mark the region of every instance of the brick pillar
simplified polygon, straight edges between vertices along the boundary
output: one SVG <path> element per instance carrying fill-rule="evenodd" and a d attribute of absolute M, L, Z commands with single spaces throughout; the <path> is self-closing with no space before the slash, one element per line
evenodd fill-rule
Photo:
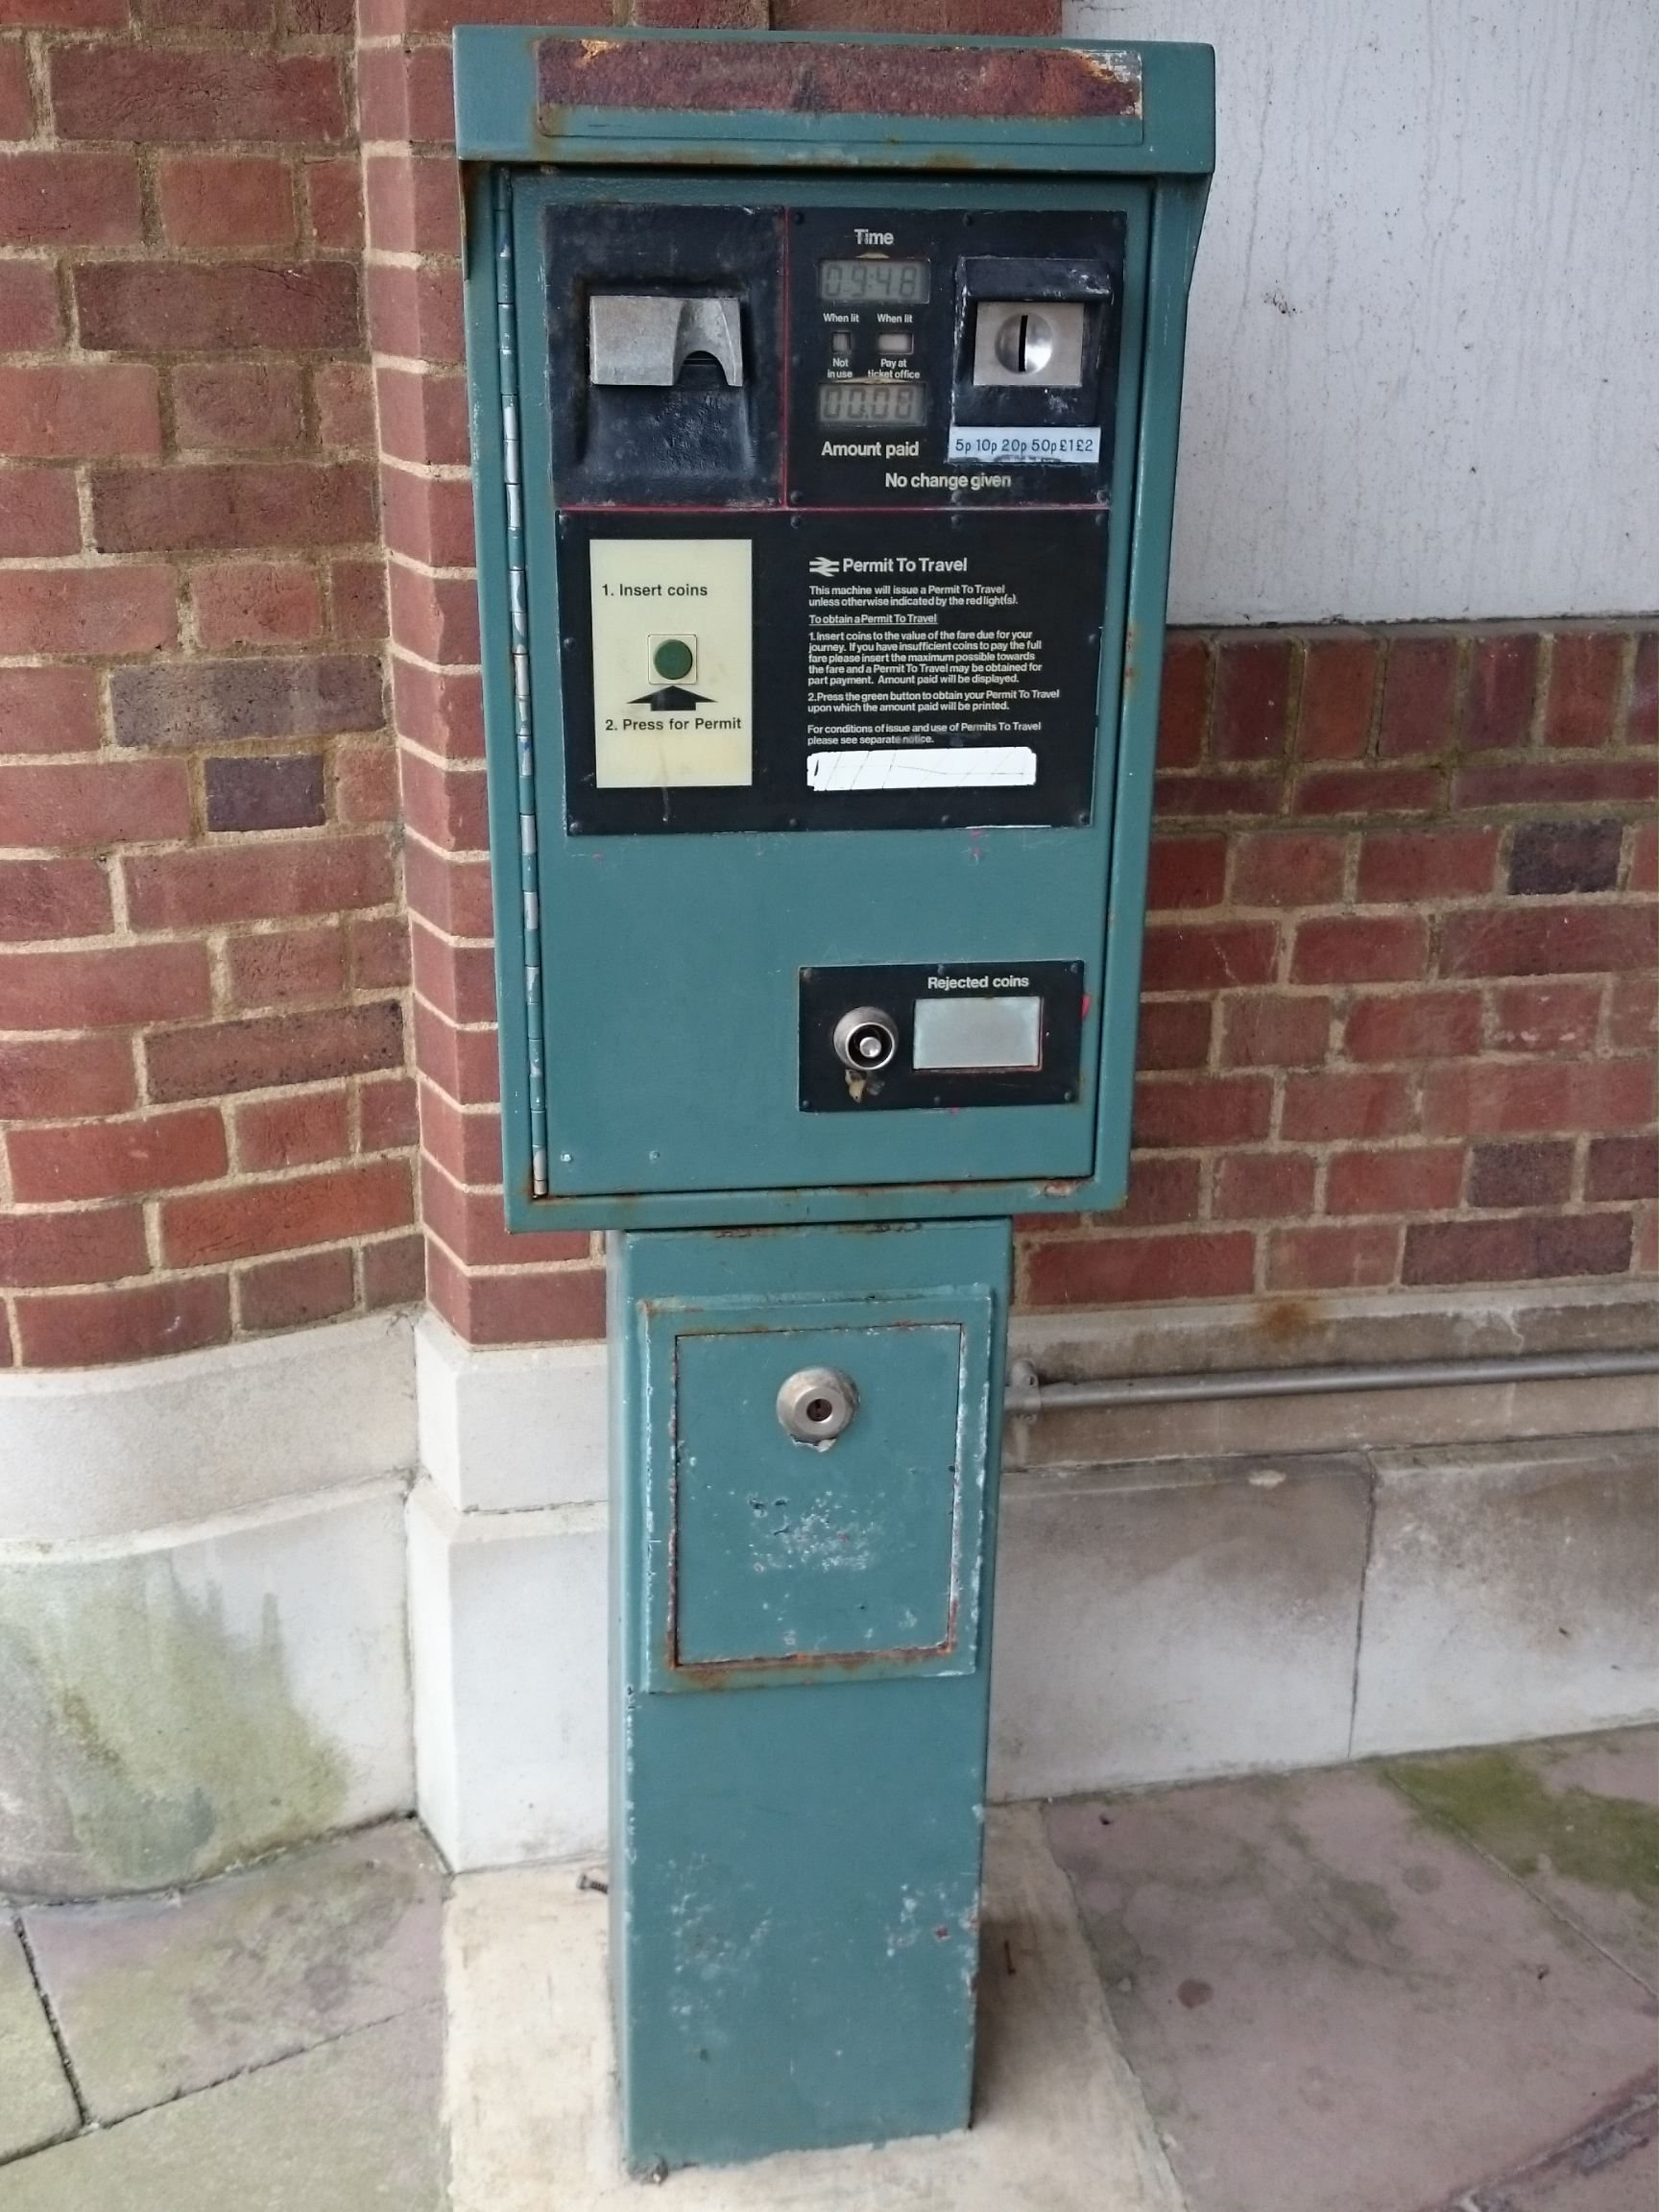
<path fill-rule="evenodd" d="M 373 410 L 361 315 L 359 191 L 350 9 L 326 0 L 18 0 L 0 20 L 0 1363 L 75 1364 L 179 1350 L 411 1298 L 421 1285 L 411 1171 L 414 1097 L 404 1049 L 405 948 L 380 653 L 383 628 Z"/>
<path fill-rule="evenodd" d="M 421 1102 L 422 1203 L 430 1303 L 466 1340 L 480 1344 L 584 1339 L 604 1333 L 599 1239 L 566 1232 L 509 1238 L 503 1229 L 498 1090 L 460 270 L 460 223 L 453 142 L 449 34 L 456 20 L 609 27 L 613 16 L 592 0 L 361 0 L 359 71 L 368 228 L 367 299 L 379 417 L 381 491 L 389 578 L 393 707 L 401 774 L 414 981 L 414 1036 Z M 777 0 L 769 12 L 776 27 L 1049 33 L 1059 27 L 1054 0 L 933 0 L 899 11 L 848 0 Z M 613 20 L 682 27 L 765 28 L 767 0 L 636 0 L 617 7 Z"/>
<path fill-rule="evenodd" d="M 591 3 L 473 6 L 466 0 L 361 0 L 359 73 L 368 233 L 365 276 L 378 413 L 381 494 L 389 584 L 390 669 L 401 786 L 413 974 L 413 1039 L 420 1092 L 421 1201 L 430 1303 L 466 1340 L 478 1343 L 584 1338 L 603 1334 L 603 1278 L 594 1239 L 573 1233 L 509 1238 L 504 1228 L 478 633 L 461 293 L 459 192 L 454 154 L 449 35 L 454 20 L 591 23 Z"/>

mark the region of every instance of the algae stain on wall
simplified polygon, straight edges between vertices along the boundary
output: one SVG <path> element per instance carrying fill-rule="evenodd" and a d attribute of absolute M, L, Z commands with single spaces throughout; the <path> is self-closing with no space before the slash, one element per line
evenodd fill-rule
<path fill-rule="evenodd" d="M 82 1895 L 165 1886 L 201 1877 L 340 1823 L 350 1774 L 344 1755 L 308 1719 L 294 1697 L 277 1602 L 267 1594 L 255 1634 L 229 1627 L 219 1593 L 187 1589 L 166 1554 L 156 1552 L 52 1568 L 0 1567 L 0 1888 L 30 1894 Z"/>

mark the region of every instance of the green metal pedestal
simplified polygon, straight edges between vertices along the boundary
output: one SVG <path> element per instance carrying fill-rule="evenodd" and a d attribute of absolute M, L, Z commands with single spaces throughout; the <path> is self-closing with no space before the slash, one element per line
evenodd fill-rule
<path fill-rule="evenodd" d="M 620 1236 L 612 1241 L 613 1574 L 612 1968 L 625 2153 L 637 2171 L 958 2128 L 969 2122 L 987 1720 L 990 1618 L 1010 1226 L 999 1222 Z"/>

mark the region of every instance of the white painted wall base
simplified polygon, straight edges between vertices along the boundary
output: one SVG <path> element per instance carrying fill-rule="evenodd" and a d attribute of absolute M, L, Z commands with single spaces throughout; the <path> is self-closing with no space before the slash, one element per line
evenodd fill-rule
<path fill-rule="evenodd" d="M 89 1544 L 0 1548 L 0 1892 L 17 1895 L 84 1896 L 179 1885 L 315 1835 L 405 1811 L 414 1803 L 401 1532 L 402 1480 L 384 1479 L 261 1504 L 245 1513 Z"/>
<path fill-rule="evenodd" d="M 413 1366 L 408 1318 L 385 1316 L 122 1368 L 0 1375 L 0 1891 L 71 1896 L 177 1884 L 315 1834 L 411 1808 L 414 1787 L 404 1590 L 402 1495 L 415 1450 Z"/>
<path fill-rule="evenodd" d="M 601 1346 L 470 1351 L 429 1315 L 416 1326 L 377 1319 L 123 1371 L 0 1378 L 0 1888 L 64 1895 L 177 1883 L 301 1837 L 417 1805 L 453 1865 L 471 1868 L 599 1850 L 606 1826 L 606 1356 Z M 1300 1401 L 1278 1431 L 1261 1407 L 1166 1408 L 1156 1427 L 1078 1413 L 1009 1426 L 993 1698 L 993 1791 L 1012 1798 L 1625 1723 L 1659 1711 L 1652 1562 L 1654 1387 L 1639 1380 L 1523 1406 L 1515 1390 L 1402 1393 L 1388 1400 L 1385 1434 L 1360 1401 Z M 1421 1297 L 1326 1299 L 1296 1339 L 1256 1305 L 1150 1308 L 1019 1325 L 1015 1345 L 1054 1376 L 1647 1340 L 1650 1293 L 1630 1285 L 1487 1294 L 1455 1308 Z M 1567 1426 L 1629 1433 L 1561 1442 L 1540 1432 L 1551 1407 Z"/>
<path fill-rule="evenodd" d="M 602 1842 L 606 1827 L 606 1512 L 596 1503 L 511 1512 L 459 1512 L 432 1480 L 421 1480 L 410 1497 L 407 1517 L 419 1812 L 452 1867 L 468 1868 L 569 1857 Z"/>
<path fill-rule="evenodd" d="M 1513 1388 L 1396 1394 L 1379 1445 L 1355 1450 L 1356 1407 L 1343 1398 L 1293 1402 L 1281 1436 L 1253 1407 L 1251 1432 L 1228 1448 L 1228 1406 L 1169 1408 L 1154 1438 L 1128 1432 L 1129 1458 L 1105 1428 L 1073 1433 L 1091 1463 L 1058 1464 L 1046 1421 L 1012 1424 L 1005 1482 L 993 1691 L 993 1794 L 1010 1798 L 1338 1761 L 1351 1755 L 1612 1726 L 1659 1712 L 1649 1528 L 1659 1481 L 1649 1435 L 1658 1393 L 1642 1382 L 1571 1385 L 1555 1410 L 1632 1431 L 1594 1443 L 1544 1441 Z M 605 1838 L 605 1356 L 602 1347 L 469 1351 L 431 1316 L 416 1330 L 422 1435 L 436 1438 L 408 1511 L 420 1810 L 453 1865 L 464 1869 L 602 1850 Z M 1649 1293 L 1630 1285 L 1491 1292 L 1458 1304 L 1422 1297 L 1326 1299 L 1294 1347 L 1257 1305 L 1149 1308 L 1017 1325 L 1015 1342 L 1052 1374 L 1138 1372 L 1640 1341 L 1651 1327 Z"/>
<path fill-rule="evenodd" d="M 1659 1464 L 1651 1432 L 1611 1437 L 1318 1455 L 1286 1455 L 1015 1473 L 1005 1482 L 993 1680 L 992 1792 L 1001 1798 L 1054 1795 L 1613 1727 L 1659 1716 L 1659 1619 L 1652 1534 L 1659 1499 Z"/>

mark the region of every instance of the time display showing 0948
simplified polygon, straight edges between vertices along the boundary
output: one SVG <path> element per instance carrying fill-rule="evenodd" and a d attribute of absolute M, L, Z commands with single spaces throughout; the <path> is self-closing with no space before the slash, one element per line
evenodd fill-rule
<path fill-rule="evenodd" d="M 930 295 L 930 268 L 925 259 L 830 258 L 819 263 L 819 293 L 822 301 L 854 303 L 868 301 L 902 304 L 926 304 Z"/>

